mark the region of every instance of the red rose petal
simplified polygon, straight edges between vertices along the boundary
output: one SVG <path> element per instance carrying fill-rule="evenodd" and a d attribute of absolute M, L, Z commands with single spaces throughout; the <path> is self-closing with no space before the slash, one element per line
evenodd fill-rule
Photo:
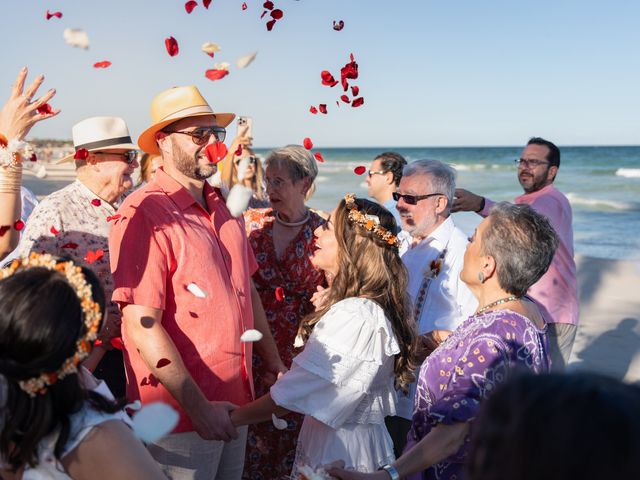
<path fill-rule="evenodd" d="M 171 36 L 165 39 L 165 46 L 168 53 L 171 57 L 176 56 L 179 52 L 179 48 L 178 43 L 174 37 Z"/>
<path fill-rule="evenodd" d="M 264 17 L 267 13 L 266 9 L 261 15 L 260 19 L 264 18 Z"/>
<path fill-rule="evenodd" d="M 281 287 L 277 287 L 275 290 L 275 296 L 276 300 L 280 302 L 284 300 L 285 295 L 284 293 L 284 289 Z"/>
<path fill-rule="evenodd" d="M 25 223 L 21 220 L 17 220 L 13 225 L 16 231 L 20 231 L 24 229 L 25 225 Z"/>
<path fill-rule="evenodd" d="M 205 9 L 208 9 L 210 4 L 212 0 L 203 0 L 203 5 Z"/>
<path fill-rule="evenodd" d="M 363 97 L 359 97 L 359 98 L 354 99 L 351 106 L 354 108 L 358 107 L 364 104 L 364 99 Z"/>
<path fill-rule="evenodd" d="M 52 107 L 47 103 L 44 104 L 40 106 L 36 109 L 38 113 L 43 115 L 52 113 Z"/>
<path fill-rule="evenodd" d="M 37 157 L 35 153 L 33 153 L 29 159 L 29 160 L 33 162 L 37 161 Z"/>
<path fill-rule="evenodd" d="M 234 151 L 234 156 L 240 156 L 242 153 L 243 147 L 240 143 L 237 148 L 235 152 Z"/>
<path fill-rule="evenodd" d="M 218 80 L 223 78 L 230 73 L 229 72 L 229 71 L 225 69 L 210 69 L 205 71 L 205 77 L 213 81 Z"/>
<path fill-rule="evenodd" d="M 354 169 L 354 173 L 357 175 L 361 175 L 365 173 L 366 171 L 366 167 L 362 166 L 359 166 Z"/>
<path fill-rule="evenodd" d="M 104 252 L 102 249 L 98 249 L 94 251 L 88 251 L 84 259 L 87 263 L 92 264 L 97 261 L 104 257 Z"/>
<path fill-rule="evenodd" d="M 356 98 L 359 92 L 359 87 L 357 86 L 352 86 L 351 88 L 352 96 Z"/>
<path fill-rule="evenodd" d="M 119 350 L 124 350 L 124 344 L 121 337 L 115 337 L 110 340 L 110 344 L 115 348 Z"/>
<path fill-rule="evenodd" d="M 215 141 L 215 143 L 207 146 L 205 150 L 205 153 L 209 162 L 216 164 L 224 159 L 228 153 L 228 149 L 224 143 Z"/>
<path fill-rule="evenodd" d="M 315 152 L 313 155 L 317 162 L 324 163 L 324 159 L 321 153 L 319 152 Z"/>
<path fill-rule="evenodd" d="M 333 87 L 338 83 L 329 71 L 325 70 L 321 72 L 322 85 Z"/>
<path fill-rule="evenodd" d="M 53 17 L 62 18 L 62 14 L 60 11 L 54 12 L 49 12 L 49 10 L 47 10 L 46 13 L 46 20 L 50 20 Z"/>
<path fill-rule="evenodd" d="M 345 103 L 350 103 L 350 100 L 348 96 L 347 95 L 343 95 L 339 98 Z"/>
<path fill-rule="evenodd" d="M 262 6 L 268 10 L 272 10 L 274 7 L 274 6 L 273 2 L 269 1 L 266 1 Z"/>
<path fill-rule="evenodd" d="M 335 21 L 333 21 L 333 29 L 337 31 L 339 31 L 343 29 L 344 27 L 344 22 L 345 21 L 341 20 L 337 22 Z"/>
<path fill-rule="evenodd" d="M 304 138 L 303 143 L 304 148 L 308 149 L 306 150 L 310 150 L 313 148 L 313 144 L 310 138 L 306 137 L 308 138 Z"/>
<path fill-rule="evenodd" d="M 268 31 L 270 31 L 272 30 L 274 25 L 275 25 L 276 21 L 277 20 L 273 19 L 269 21 L 268 21 L 266 25 Z"/>
<path fill-rule="evenodd" d="M 97 207 L 101 205 L 101 200 L 97 198 L 95 198 L 91 200 L 91 204 Z"/>
<path fill-rule="evenodd" d="M 311 114 L 317 114 L 318 112 L 317 108 L 315 106 L 311 106 L 309 110 Z"/>
<path fill-rule="evenodd" d="M 102 61 L 94 64 L 94 68 L 107 68 L 113 64 L 109 61 Z"/>
<path fill-rule="evenodd" d="M 67 249 L 74 249 L 78 248 L 78 244 L 73 242 L 69 242 L 65 244 L 60 248 Z"/>
<path fill-rule="evenodd" d="M 320 113 L 325 114 L 327 114 L 327 108 L 326 104 L 319 104 L 318 108 L 319 108 Z"/>
<path fill-rule="evenodd" d="M 358 79 L 358 66 L 354 59 L 353 54 L 350 55 L 351 62 L 347 63 L 341 70 L 341 81 L 344 91 L 347 91 L 348 85 L 347 79 Z"/>
<path fill-rule="evenodd" d="M 185 3 L 184 7 L 187 13 L 190 14 L 197 5 L 198 5 L 196 1 L 192 0 L 190 0 Z"/>
<path fill-rule="evenodd" d="M 162 368 L 172 363 L 169 359 L 166 358 L 162 358 L 157 362 L 156 367 L 157 368 Z"/>
<path fill-rule="evenodd" d="M 53 226 L 51 226 L 50 231 L 54 236 L 57 236 L 60 232 Z"/>
<path fill-rule="evenodd" d="M 81 148 L 75 152 L 74 157 L 75 160 L 85 160 L 88 158 L 88 154 L 89 154 L 88 150 L 84 148 Z"/>
<path fill-rule="evenodd" d="M 243 2 L 242 7 L 242 9 L 243 11 L 247 9 L 248 8 L 246 2 Z"/>
<path fill-rule="evenodd" d="M 0 237 L 4 236 L 6 233 L 6 232 L 10 230 L 11 226 L 9 225 L 3 225 L 1 226 L 0 227 Z"/>
<path fill-rule="evenodd" d="M 278 20 L 282 18 L 283 16 L 283 11 L 280 9 L 274 9 L 276 10 L 272 10 L 270 15 L 273 19 Z"/>

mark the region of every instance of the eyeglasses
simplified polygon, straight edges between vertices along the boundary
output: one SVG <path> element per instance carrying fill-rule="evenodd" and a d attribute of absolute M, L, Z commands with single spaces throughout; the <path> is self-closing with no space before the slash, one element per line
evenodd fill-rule
<path fill-rule="evenodd" d="M 247 159 L 249 164 L 254 165 L 257 163 L 257 157 L 253 156 L 249 156 L 247 157 L 239 158 L 234 160 L 234 164 L 237 166 L 238 166 L 240 162 L 246 159 Z"/>
<path fill-rule="evenodd" d="M 445 195 L 440 193 L 435 193 L 423 195 L 413 195 L 401 194 L 397 192 L 393 192 L 392 195 L 394 200 L 397 202 L 402 198 L 407 204 L 411 205 L 415 205 L 421 200 L 440 195 Z"/>
<path fill-rule="evenodd" d="M 513 160 L 518 167 L 528 168 L 529 167 L 535 168 L 542 165 L 549 165 L 549 162 L 547 161 L 532 159 L 526 159 L 521 158 Z"/>
<path fill-rule="evenodd" d="M 91 152 L 95 155 L 103 155 L 120 156 L 124 157 L 124 161 L 129 165 L 133 164 L 137 158 L 138 154 L 136 150 L 130 150 L 123 153 L 109 152 Z"/>
<path fill-rule="evenodd" d="M 226 135 L 226 129 L 222 127 L 212 126 L 214 127 L 200 127 L 195 129 L 191 131 L 165 131 L 165 133 L 174 133 L 186 135 L 190 136 L 195 145 L 201 146 L 208 143 L 211 136 L 213 134 L 218 142 L 224 142 Z"/>
<path fill-rule="evenodd" d="M 371 177 L 374 175 L 380 175 L 385 174 L 388 172 L 380 170 L 378 171 L 369 170 L 368 172 L 368 176 Z"/>

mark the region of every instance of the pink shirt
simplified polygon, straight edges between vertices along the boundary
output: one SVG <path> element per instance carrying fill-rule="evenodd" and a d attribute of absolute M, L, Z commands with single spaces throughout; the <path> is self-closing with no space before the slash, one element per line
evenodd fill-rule
<path fill-rule="evenodd" d="M 579 307 L 577 288 L 576 266 L 574 260 L 572 221 L 572 211 L 568 199 L 551 184 L 535 192 L 521 195 L 515 199 L 515 204 L 528 204 L 535 210 L 547 217 L 559 237 L 559 245 L 548 271 L 528 291 L 528 295 L 535 300 L 542 308 L 544 316 L 548 323 L 562 323 L 576 325 L 578 321 Z M 494 202 L 485 198 L 485 208 L 478 214 L 487 217 Z"/>
<path fill-rule="evenodd" d="M 111 265 L 115 286 L 113 300 L 122 304 L 134 304 L 163 310 L 162 325 L 172 339 L 194 381 L 209 400 L 225 400 L 241 405 L 252 400 L 251 344 L 239 342 L 242 332 L 253 327 L 250 278 L 257 268 L 255 258 L 246 238 L 243 218 L 232 218 L 220 193 L 205 182 L 204 193 L 209 212 L 205 211 L 184 187 L 159 168 L 153 181 L 129 196 L 118 211 L 121 216 L 113 224 L 109 238 Z M 124 357 L 127 376 L 127 396 L 130 401 L 140 399 L 143 404 L 159 401 L 172 405 L 180 414 L 180 420 L 174 432 L 193 431 L 189 418 L 169 392 L 151 375 L 148 367 L 130 340 L 127 325 L 123 324 Z M 202 299 L 187 288 L 193 284 L 207 295 Z"/>

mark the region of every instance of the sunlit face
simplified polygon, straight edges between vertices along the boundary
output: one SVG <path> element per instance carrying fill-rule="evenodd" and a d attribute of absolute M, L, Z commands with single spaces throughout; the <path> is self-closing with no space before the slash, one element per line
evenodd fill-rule
<path fill-rule="evenodd" d="M 403 197 L 399 199 L 396 207 L 401 216 L 402 229 L 406 231 L 413 237 L 425 237 L 429 235 L 436 225 L 438 220 L 437 213 L 437 207 L 440 196 L 433 196 L 418 201 L 415 205 L 408 204 Z M 419 174 L 415 174 L 410 176 L 402 178 L 398 188 L 398 193 L 405 195 L 425 195 L 439 192 L 432 191 L 430 182 L 428 176 Z"/>
<path fill-rule="evenodd" d="M 212 134 L 207 144 L 201 145 L 196 145 L 189 135 L 175 134 L 170 134 L 170 140 L 172 143 L 172 159 L 176 169 L 187 177 L 197 180 L 204 180 L 216 173 L 217 169 L 216 164 L 209 162 L 205 152 L 207 146 L 216 142 L 216 137 Z M 173 131 L 190 132 L 195 130 L 199 127 L 216 126 L 215 117 L 206 115 L 183 119 L 171 125 L 168 130 Z"/>
<path fill-rule="evenodd" d="M 118 199 L 133 186 L 132 175 L 134 171 L 138 166 L 137 158 L 130 164 L 126 161 L 126 157 L 123 154 L 129 149 L 114 149 L 91 152 L 91 156 L 95 174 L 106 200 L 110 202 L 114 202 Z"/>
<path fill-rule="evenodd" d="M 521 155 L 521 163 L 518 168 L 518 179 L 523 189 L 527 193 L 531 193 L 540 190 L 551 183 L 557 170 L 557 167 L 550 167 L 547 158 L 550 152 L 548 146 L 531 144 L 526 146 Z"/>
<path fill-rule="evenodd" d="M 338 244 L 334 231 L 336 209 L 334 209 L 328 221 L 319 227 L 314 232 L 316 249 L 311 259 L 312 264 L 317 268 L 326 272 L 332 273 L 333 275 L 337 274 L 338 268 Z"/>
<path fill-rule="evenodd" d="M 269 165 L 265 171 L 266 191 L 272 206 L 276 211 L 294 208 L 304 203 L 304 196 L 306 192 L 305 183 L 304 179 L 293 181 L 285 164 L 279 164 L 275 163 Z"/>
<path fill-rule="evenodd" d="M 468 285 L 478 285 L 480 282 L 478 275 L 482 270 L 485 264 L 482 253 L 482 237 L 490 222 L 490 216 L 481 222 L 470 239 L 465 251 L 463 267 L 460 274 L 460 279 Z"/>
<path fill-rule="evenodd" d="M 238 156 L 234 156 L 234 164 L 236 168 L 236 173 L 243 173 L 243 178 L 236 177 L 238 181 L 252 181 L 256 174 L 256 162 L 259 161 L 254 152 L 250 149 L 246 147 L 242 149 L 242 153 Z M 238 169 L 242 164 L 246 165 L 244 172 L 239 172 Z M 250 160 L 242 162 L 243 160 L 249 158 Z"/>
<path fill-rule="evenodd" d="M 368 195 L 372 198 L 381 198 L 388 189 L 389 187 L 388 177 L 392 176 L 391 172 L 380 173 L 384 171 L 380 160 L 374 160 L 371 164 L 367 173 L 366 181 L 368 188 Z"/>

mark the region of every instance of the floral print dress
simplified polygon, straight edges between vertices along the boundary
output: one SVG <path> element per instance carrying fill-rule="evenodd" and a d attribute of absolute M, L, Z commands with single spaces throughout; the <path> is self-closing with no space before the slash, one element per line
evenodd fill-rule
<path fill-rule="evenodd" d="M 276 253 L 273 238 L 273 227 L 275 223 L 275 212 L 270 208 L 248 210 L 245 214 L 245 222 L 250 243 L 260 267 L 253 277 L 256 288 L 261 298 L 267 319 L 281 358 L 285 365 L 289 368 L 296 353 L 293 346 L 300 322 L 304 316 L 314 310 L 310 300 L 318 285 L 324 284 L 324 275 L 311 264 L 310 258 L 313 254 L 314 230 L 324 223 L 323 218 L 310 210 L 310 217 L 284 251 L 279 259 Z M 260 480 L 288 478 L 293 466 L 296 452 L 296 442 L 303 419 L 303 415 L 291 413 L 284 418 L 288 424 L 286 430 L 277 430 L 270 421 L 249 427 L 243 479 Z M 263 372 L 260 356 L 253 354 L 253 370 L 256 398 L 268 393 L 270 388 L 262 380 Z"/>

